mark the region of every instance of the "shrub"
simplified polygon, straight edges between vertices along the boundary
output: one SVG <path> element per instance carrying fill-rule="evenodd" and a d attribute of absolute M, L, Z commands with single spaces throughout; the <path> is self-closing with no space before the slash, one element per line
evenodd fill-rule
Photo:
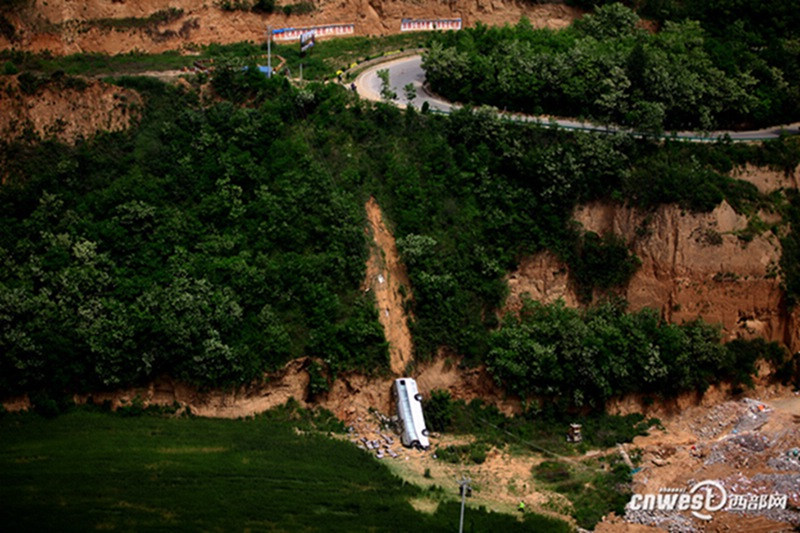
<path fill-rule="evenodd" d="M 224 11 L 247 11 L 251 9 L 252 5 L 250 0 L 216 0 L 215 5 L 220 9 Z"/>
<path fill-rule="evenodd" d="M 14 25 L 6 18 L 4 14 L 0 13 L 0 34 L 10 41 L 15 41 L 16 37 L 16 29 Z"/>
<path fill-rule="evenodd" d="M 471 462 L 477 464 L 482 464 L 486 459 L 487 453 L 489 450 L 489 445 L 484 442 L 477 441 L 469 444 L 459 445 L 452 445 L 441 448 L 437 448 L 436 452 L 437 458 L 446 462 L 458 464 L 459 463 Z"/>
<path fill-rule="evenodd" d="M 671 395 L 683 390 L 694 389 L 702 392 L 711 383 L 726 379 L 737 380 L 754 370 L 749 357 L 734 355 L 741 366 L 734 368 L 731 354 L 721 344 L 720 329 L 697 320 L 680 325 L 663 323 L 657 313 L 647 309 L 633 314 L 626 313 L 624 302 L 607 301 L 598 306 L 582 311 L 566 308 L 561 301 L 548 305 L 526 300 L 519 316 L 506 316 L 501 328 L 491 335 L 488 368 L 498 382 L 523 397 L 556 400 L 578 407 L 587 406 L 602 409 L 606 400 L 615 395 L 641 390 Z"/>
<path fill-rule="evenodd" d="M 288 16 L 295 15 L 303 15 L 313 13 L 316 9 L 314 3 L 309 1 L 302 1 L 297 3 L 284 5 L 282 9 L 284 14 Z"/>
<path fill-rule="evenodd" d="M 450 425 L 452 421 L 454 410 L 454 406 L 452 398 L 448 390 L 435 389 L 431 391 L 430 397 L 424 403 L 423 408 L 428 428 L 434 431 L 445 431 Z"/>
<path fill-rule="evenodd" d="M 532 472 L 534 478 L 543 483 L 549 488 L 565 495 L 572 504 L 572 514 L 581 528 L 592 529 L 602 518 L 610 512 L 622 513 L 630 497 L 631 471 L 617 455 L 604 458 L 600 462 L 588 461 L 571 465 L 560 461 L 545 461 L 533 467 Z M 601 462 L 608 462 L 607 469 L 601 468 Z"/>
<path fill-rule="evenodd" d="M 577 281 L 581 298 L 585 301 L 590 301 L 592 297 L 593 288 L 608 289 L 613 287 L 626 285 L 641 264 L 638 257 L 630 252 L 622 238 L 612 233 L 606 234 L 602 238 L 593 232 L 586 232 L 578 242 L 576 251 L 570 263 L 570 272 Z"/>
<path fill-rule="evenodd" d="M 252 11 L 259 12 L 267 14 L 273 13 L 275 9 L 275 0 L 256 0 L 252 7 Z"/>
<path fill-rule="evenodd" d="M 308 393 L 308 398 L 312 401 L 320 395 L 328 392 L 330 385 L 321 365 L 317 361 L 313 361 L 307 366 L 306 370 L 309 376 Z"/>

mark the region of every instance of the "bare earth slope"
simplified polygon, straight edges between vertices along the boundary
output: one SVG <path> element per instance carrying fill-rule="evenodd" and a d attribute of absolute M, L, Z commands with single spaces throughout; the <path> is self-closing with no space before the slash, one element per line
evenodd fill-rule
<path fill-rule="evenodd" d="M 754 237 L 748 242 L 737 237 L 747 226 L 747 219 L 724 202 L 711 213 L 694 214 L 673 206 L 663 206 L 649 213 L 618 205 L 601 203 L 582 206 L 573 214 L 586 230 L 602 234 L 613 232 L 622 236 L 643 263 L 622 293 L 634 311 L 646 307 L 657 309 L 668 320 L 677 323 L 701 317 L 708 322 L 722 324 L 725 339 L 761 337 L 783 343 L 792 353 L 800 349 L 800 312 L 787 310 L 784 302 L 779 269 L 781 250 L 777 237 L 768 231 Z M 527 293 L 532 299 L 547 302 L 562 298 L 568 305 L 577 306 L 577 297 L 569 279 L 567 266 L 547 251 L 521 260 L 517 270 L 508 276 L 510 292 L 506 308 L 519 308 L 521 295 Z M 748 168 L 742 174 L 768 191 L 769 184 L 792 188 L 795 178 L 761 169 Z M 762 219 L 769 220 L 770 214 L 762 213 Z"/>
<path fill-rule="evenodd" d="M 296 27 L 336 23 L 354 23 L 356 35 L 381 35 L 399 33 L 401 19 L 462 18 L 463 26 L 472 26 L 479 22 L 496 25 L 517 22 L 522 15 L 528 16 L 535 27 L 563 28 L 582 13 L 577 9 L 557 4 L 538 4 L 505 0 L 459 0 L 447 2 L 422 2 L 395 0 L 322 0 L 314 4 L 318 7 L 312 14 L 285 16 L 282 12 L 270 15 L 241 11 L 223 11 L 211 1 L 201 2 L 194 0 L 137 0 L 117 1 L 95 0 L 27 0 L 25 6 L 5 16 L 15 28 L 14 37 L 0 36 L 0 49 L 16 48 L 35 52 L 49 50 L 55 54 L 85 52 L 124 53 L 132 51 L 158 52 L 182 48 L 187 45 L 246 41 L 264 41 L 267 24 L 275 28 Z M 180 10 L 165 22 L 142 24 L 142 20 L 170 9 Z M 112 27 L 108 19 L 139 18 L 138 27 Z"/>
<path fill-rule="evenodd" d="M 380 208 L 374 198 L 370 198 L 365 207 L 370 230 L 374 243 L 366 267 L 365 289 L 373 291 L 378 309 L 378 319 L 383 327 L 385 338 L 389 344 L 390 368 L 395 375 L 401 376 L 413 359 L 413 345 L 404 307 L 402 291 L 405 291 L 407 297 L 411 299 L 410 284 L 404 266 L 400 261 L 394 237 L 385 225 Z"/>
<path fill-rule="evenodd" d="M 72 86 L 62 81 L 48 81 L 29 93 L 23 92 L 15 76 L 3 76 L 0 80 L 0 138 L 9 140 L 22 136 L 28 129 L 45 138 L 51 135 L 64 142 L 72 143 L 81 137 L 88 137 L 99 131 L 117 131 L 127 128 L 132 120 L 137 119 L 142 102 L 139 94 L 134 91 L 96 81 L 84 84 L 72 81 Z"/>

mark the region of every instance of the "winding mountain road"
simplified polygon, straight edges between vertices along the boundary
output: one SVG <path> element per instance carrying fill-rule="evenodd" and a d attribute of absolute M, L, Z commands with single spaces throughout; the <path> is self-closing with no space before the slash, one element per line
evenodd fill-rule
<path fill-rule="evenodd" d="M 422 56 L 414 55 L 383 62 L 365 69 L 355 80 L 356 89 L 361 97 L 380 102 L 381 81 L 377 74 L 380 69 L 388 69 L 390 86 L 399 97 L 394 104 L 404 107 L 410 104 L 419 109 L 425 102 L 436 112 L 448 113 L 460 107 L 429 92 L 425 87 L 425 73 L 422 67 Z M 800 135 L 800 122 L 757 130 L 745 131 L 679 132 L 669 132 L 659 137 L 700 142 L 712 142 L 728 136 L 734 141 L 759 141 L 779 138 L 781 134 Z M 502 116 L 512 120 L 532 122 L 547 126 L 578 130 L 606 132 L 604 133 L 631 131 L 621 127 L 601 125 L 569 119 L 501 112 Z M 416 97 L 409 103 L 404 94 L 403 87 L 410 83 L 416 88 Z M 633 131 L 634 135 L 643 135 Z"/>

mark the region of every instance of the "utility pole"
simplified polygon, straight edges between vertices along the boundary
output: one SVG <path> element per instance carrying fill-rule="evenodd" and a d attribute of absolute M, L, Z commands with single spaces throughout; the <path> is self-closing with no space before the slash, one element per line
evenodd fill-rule
<path fill-rule="evenodd" d="M 272 77 L 271 56 L 271 47 L 272 33 L 272 29 L 271 25 L 268 25 L 267 29 L 268 37 L 268 63 L 269 77 Z"/>
<path fill-rule="evenodd" d="M 460 519 L 459 526 L 459 533 L 463 533 L 464 516 L 465 504 L 465 500 L 466 496 L 471 495 L 472 490 L 470 485 L 471 479 L 462 476 L 461 480 L 459 482 L 461 497 Z"/>

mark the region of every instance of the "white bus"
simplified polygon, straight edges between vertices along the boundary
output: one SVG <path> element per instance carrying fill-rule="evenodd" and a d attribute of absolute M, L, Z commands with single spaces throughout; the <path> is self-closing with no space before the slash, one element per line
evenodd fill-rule
<path fill-rule="evenodd" d="M 422 409 L 422 397 L 418 390 L 415 380 L 410 378 L 395 379 L 393 390 L 397 405 L 398 415 L 401 426 L 401 441 L 404 446 L 425 449 L 429 447 L 430 443 L 428 438 L 429 432 L 425 424 Z"/>

